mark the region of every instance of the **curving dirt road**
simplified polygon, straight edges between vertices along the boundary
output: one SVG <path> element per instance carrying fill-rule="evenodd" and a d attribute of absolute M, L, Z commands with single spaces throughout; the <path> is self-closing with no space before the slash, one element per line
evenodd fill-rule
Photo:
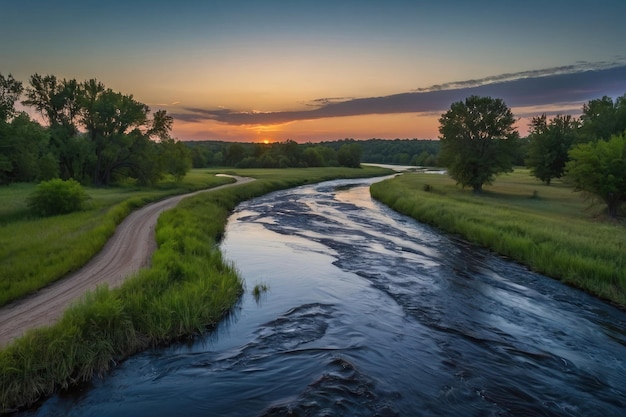
<path fill-rule="evenodd" d="M 171 197 L 145 206 L 131 213 L 117 228 L 114 234 L 97 255 L 79 270 L 33 294 L 0 308 L 0 348 L 28 330 L 37 327 L 52 324 L 60 318 L 66 307 L 83 296 L 86 291 L 95 289 L 99 285 L 107 283 L 110 289 L 118 286 L 129 276 L 148 264 L 152 254 L 156 247 L 155 234 L 155 226 L 160 213 L 174 207 L 184 198 L 204 192 L 208 192 L 253 181 L 255 179 L 233 176 L 237 182 L 187 194 Z"/>

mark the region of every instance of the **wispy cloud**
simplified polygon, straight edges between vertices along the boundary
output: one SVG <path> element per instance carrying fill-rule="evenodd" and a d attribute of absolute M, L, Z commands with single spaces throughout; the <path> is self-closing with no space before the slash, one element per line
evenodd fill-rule
<path fill-rule="evenodd" d="M 356 98 L 343 97 L 314 99 L 307 103 L 314 108 L 305 110 L 274 112 L 240 112 L 222 108 L 218 109 L 208 109 L 186 106 L 185 111 L 172 115 L 177 119 L 189 122 L 200 122 L 206 120 L 212 120 L 232 125 L 268 125 L 303 120 L 373 114 L 412 113 L 442 112 L 449 108 L 451 103 L 473 95 L 488 96 L 502 98 L 510 107 L 553 106 L 562 103 L 567 109 L 567 103 L 580 103 L 607 95 L 626 94 L 626 61 L 621 58 L 613 62 L 590 63 L 582 62 L 567 66 L 497 75 L 480 79 L 454 82 L 382 97 Z"/>
<path fill-rule="evenodd" d="M 508 73 L 491 76 L 479 79 L 465 80 L 430 86 L 430 87 L 416 89 L 415 92 L 425 92 L 445 90 L 458 89 L 477 87 L 490 84 L 513 81 L 523 79 L 562 75 L 578 73 L 588 71 L 596 71 L 610 69 L 626 65 L 626 58 L 620 58 L 613 61 L 589 62 L 583 60 L 571 65 L 534 70 L 530 70 L 513 73 Z"/>

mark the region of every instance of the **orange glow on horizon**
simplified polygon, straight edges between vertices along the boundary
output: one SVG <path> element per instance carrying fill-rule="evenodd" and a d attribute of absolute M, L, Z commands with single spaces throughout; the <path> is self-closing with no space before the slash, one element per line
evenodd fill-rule
<path fill-rule="evenodd" d="M 240 126 L 209 120 L 197 122 L 174 121 L 173 136 L 181 140 L 217 140 L 233 142 L 250 142 L 267 144 L 289 140 L 293 140 L 299 143 L 331 141 L 349 138 L 360 140 L 376 138 L 381 139 L 430 139 L 435 140 L 439 138 L 439 112 L 425 113 L 376 114 L 302 120 L 272 125 L 248 125 Z M 515 126 L 522 137 L 528 135 L 528 128 L 532 115 L 538 115 L 544 112 L 552 113 L 556 110 L 547 106 L 513 108 L 513 113 L 518 115 Z M 561 105 L 560 110 L 565 109 L 564 113 L 577 115 L 575 104 L 566 108 Z"/>
<path fill-rule="evenodd" d="M 409 113 L 400 114 L 377 114 L 303 120 L 299 120 L 275 125 L 251 125 L 243 126 L 231 125 L 211 120 L 196 122 L 174 121 L 173 136 L 181 140 L 219 140 L 237 142 L 253 142 L 260 143 L 293 140 L 299 143 L 329 141 L 351 138 L 359 140 L 375 138 L 386 139 L 438 139 L 438 115 Z"/>

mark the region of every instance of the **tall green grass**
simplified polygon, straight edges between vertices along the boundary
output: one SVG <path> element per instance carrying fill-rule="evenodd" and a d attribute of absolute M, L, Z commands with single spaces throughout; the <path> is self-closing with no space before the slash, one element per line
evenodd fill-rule
<path fill-rule="evenodd" d="M 406 174 L 371 186 L 371 193 L 373 197 L 399 212 L 452 233 L 461 235 L 468 240 L 482 245 L 522 263 L 537 271 L 584 290 L 594 295 L 622 306 L 626 306 L 626 225 L 602 216 L 601 207 L 593 207 L 570 188 L 558 181 L 548 187 L 531 178 L 527 170 L 518 170 L 513 174 L 499 177 L 493 186 L 486 187 L 484 195 L 475 195 L 471 191 L 459 189 L 449 177 L 443 175 L 421 174 Z"/>
<path fill-rule="evenodd" d="M 238 170 L 231 173 L 259 178 L 257 181 L 192 197 L 184 200 L 175 208 L 159 216 L 156 232 L 158 248 L 153 256 L 150 268 L 142 270 L 115 290 L 101 287 L 67 310 L 62 319 L 54 326 L 32 330 L 0 351 L 0 413 L 27 406 L 59 389 L 64 389 L 103 374 L 121 360 L 142 349 L 194 336 L 211 328 L 230 310 L 241 294 L 243 286 L 234 267 L 223 260 L 217 244 L 223 235 L 228 215 L 239 202 L 276 190 L 336 178 L 353 178 L 386 174 L 390 171 L 373 168 L 359 169 L 331 169 L 245 170 Z"/>
<path fill-rule="evenodd" d="M 133 210 L 146 204 L 173 195 L 213 187 L 235 181 L 225 177 L 218 177 L 204 170 L 193 170 L 182 182 L 166 181 L 155 187 L 137 187 L 130 185 L 111 188 L 86 188 L 86 192 L 90 195 L 89 209 L 65 215 L 41 218 L 32 215 L 26 207 L 25 199 L 35 188 L 35 184 L 22 184 L 0 187 L 0 200 L 7 203 L 0 206 L 0 306 L 24 296 L 41 288 L 73 271 L 77 270 L 96 254 L 113 234 L 117 225 Z"/>

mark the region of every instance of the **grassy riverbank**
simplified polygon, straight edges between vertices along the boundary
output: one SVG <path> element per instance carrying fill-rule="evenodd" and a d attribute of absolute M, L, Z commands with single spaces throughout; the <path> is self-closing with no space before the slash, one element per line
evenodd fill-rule
<path fill-rule="evenodd" d="M 498 177 L 494 185 L 485 187 L 485 191 L 481 196 L 460 188 L 447 175 L 421 174 L 406 174 L 371 186 L 371 193 L 374 198 L 404 214 L 465 238 L 509 257 L 535 270 L 619 305 L 626 306 L 626 223 L 607 219 L 601 214 L 602 206 L 593 206 L 558 180 L 549 186 L 545 186 L 529 175 L 528 171 L 519 169 L 512 174 Z"/>
<path fill-rule="evenodd" d="M 131 211 L 148 203 L 176 194 L 180 194 L 233 182 L 232 178 L 218 177 L 203 170 L 194 170 L 180 182 L 164 182 L 154 187 L 144 187 L 126 186 L 107 188 L 86 187 L 86 191 L 90 198 L 87 210 L 63 215 L 44 218 L 35 217 L 27 210 L 26 197 L 35 190 L 36 184 L 18 184 L 0 187 L 0 200 L 4 202 L 0 208 L 0 306 L 39 289 L 81 267 L 99 251 L 114 232 L 116 227 Z"/>
<path fill-rule="evenodd" d="M 56 389 L 69 387 L 104 373 L 117 362 L 142 349 L 195 335 L 211 327 L 230 310 L 242 291 L 242 284 L 234 268 L 222 259 L 217 243 L 223 234 L 228 215 L 239 202 L 280 189 L 337 178 L 351 178 L 382 175 L 389 171 L 375 168 L 354 169 L 340 168 L 321 169 L 232 170 L 233 174 L 256 177 L 257 181 L 184 199 L 176 208 L 160 215 L 156 231 L 158 247 L 152 259 L 152 266 L 126 281 L 121 287 L 111 290 L 104 287 L 90 294 L 81 302 L 69 309 L 57 325 L 31 331 L 0 351 L 0 412 L 32 403 L 50 394 Z"/>

